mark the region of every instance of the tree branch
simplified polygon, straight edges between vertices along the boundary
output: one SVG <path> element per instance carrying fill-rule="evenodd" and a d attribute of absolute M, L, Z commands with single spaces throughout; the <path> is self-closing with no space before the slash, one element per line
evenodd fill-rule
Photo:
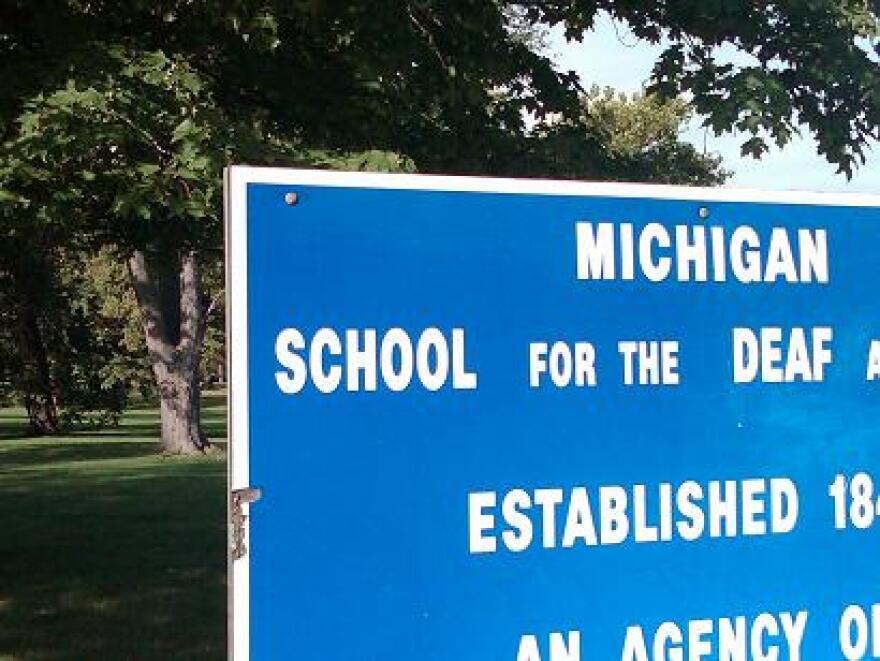
<path fill-rule="evenodd" d="M 106 110 L 110 116 L 126 124 L 130 129 L 139 134 L 158 152 L 161 157 L 170 158 L 172 153 L 163 147 L 156 138 L 143 128 L 124 115 L 109 108 Z"/>
<path fill-rule="evenodd" d="M 407 2 L 406 9 L 411 22 L 423 36 L 429 47 L 444 69 L 448 69 L 448 66 L 444 58 L 437 45 L 433 35 L 429 29 L 423 25 L 415 14 L 411 4 Z"/>

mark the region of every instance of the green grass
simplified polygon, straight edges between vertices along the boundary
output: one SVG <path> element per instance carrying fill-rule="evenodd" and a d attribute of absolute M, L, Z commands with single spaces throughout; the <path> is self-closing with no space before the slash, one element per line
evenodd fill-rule
<path fill-rule="evenodd" d="M 104 432 L 38 439 L 21 437 L 21 412 L 0 409 L 0 659 L 220 659 L 226 657 L 225 454 L 191 458 L 165 457 L 157 454 L 158 416 L 155 408 L 145 407 L 127 411 L 119 428 Z M 216 439 L 225 436 L 225 412 L 223 395 L 207 396 L 203 413 L 207 432 Z"/>

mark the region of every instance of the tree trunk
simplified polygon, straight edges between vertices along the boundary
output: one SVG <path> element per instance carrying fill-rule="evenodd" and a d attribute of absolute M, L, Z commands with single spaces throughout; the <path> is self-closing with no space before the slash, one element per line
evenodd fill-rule
<path fill-rule="evenodd" d="M 131 256 L 128 264 L 132 282 L 142 315 L 146 344 L 160 399 L 161 429 L 161 442 L 163 451 L 171 454 L 193 454 L 206 452 L 211 446 L 202 430 L 200 416 L 200 391 L 199 364 L 205 329 L 205 313 L 202 306 L 198 263 L 196 254 L 190 250 L 178 258 L 170 259 L 138 251 Z"/>
<path fill-rule="evenodd" d="M 162 369 L 162 377 L 158 379 L 160 391 L 161 434 L 163 451 L 174 454 L 191 454 L 206 451 L 210 444 L 205 437 L 200 424 L 200 388 L 197 372 L 194 377 L 186 368 L 172 367 Z"/>
<path fill-rule="evenodd" d="M 30 432 L 39 436 L 56 434 L 61 431 L 61 423 L 57 404 L 52 396 L 46 393 L 25 393 L 25 408 L 28 416 Z"/>
<path fill-rule="evenodd" d="M 39 435 L 55 434 L 61 431 L 58 397 L 52 376 L 46 345 L 37 318 L 26 303 L 20 310 L 20 346 L 24 369 L 25 406 L 32 433 Z"/>

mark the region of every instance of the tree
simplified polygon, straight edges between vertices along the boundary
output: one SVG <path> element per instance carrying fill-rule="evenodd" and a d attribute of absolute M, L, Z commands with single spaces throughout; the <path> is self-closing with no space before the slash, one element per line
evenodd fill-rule
<path fill-rule="evenodd" d="M 163 442 L 170 453 L 202 450 L 208 446 L 199 428 L 198 360 L 205 322 L 197 251 L 216 250 L 220 243 L 218 172 L 228 153 L 225 146 L 214 143 L 211 131 L 220 122 L 193 69 L 160 53 L 142 55 L 115 47 L 93 52 L 93 63 L 79 65 L 80 77 L 24 106 L 19 119 L 19 134 L 11 151 L 17 187 L 28 200 L 44 198 L 48 181 L 64 181 L 64 190 L 55 191 L 43 201 L 45 225 L 76 225 L 97 244 L 115 245 L 127 260 L 131 282 L 138 299 L 149 358 L 159 388 Z"/>
<path fill-rule="evenodd" d="M 592 133 L 605 134 L 608 148 L 618 166 L 614 176 L 616 180 L 670 184 L 711 186 L 723 184 L 732 174 L 722 168 L 720 157 L 698 151 L 693 145 L 682 140 L 681 135 L 694 113 L 682 98 L 665 100 L 655 95 L 641 93 L 628 96 L 594 88 L 584 100 L 584 119 Z"/>
<path fill-rule="evenodd" d="M 57 298 L 57 285 L 50 265 L 41 254 L 20 252 L 21 244 L 11 245 L 7 239 L 3 244 L 0 272 L 0 344 L 0 390 L 6 400 L 15 393 L 24 403 L 32 433 L 40 434 L 53 433 L 61 429 L 60 386 L 49 356 L 50 343 L 45 336 L 46 326 L 36 311 L 54 306 L 53 311 L 58 311 Z"/>
<path fill-rule="evenodd" d="M 562 178 L 647 182 L 687 185 L 720 185 L 730 176 L 722 167 L 719 157 L 702 153 L 680 138 L 692 112 L 682 99 L 664 101 L 653 95 L 637 94 L 629 96 L 595 88 L 581 98 L 581 113 L 573 118 L 547 121 L 538 126 L 530 137 L 536 155 L 531 161 L 541 163 L 541 172 L 527 173 Z"/>
<path fill-rule="evenodd" d="M 294 163 L 322 166 L 405 168 L 410 162 L 420 171 L 615 177 L 633 160 L 594 132 L 595 122 L 584 117 L 583 93 L 574 73 L 556 71 L 550 58 L 538 51 L 530 27 L 563 24 L 570 38 L 580 38 L 602 10 L 627 23 L 643 39 L 670 42 L 655 70 L 653 89 L 669 99 L 684 91 L 715 130 L 741 129 L 754 134 L 743 148 L 759 156 L 766 133 L 782 145 L 802 121 L 817 135 L 823 154 L 847 173 L 862 159 L 868 138 L 877 133 L 880 86 L 877 69 L 857 39 L 877 37 L 877 8 L 858 0 L 803 0 L 766 3 L 749 0 L 670 0 L 661 4 L 620 0 L 544 0 L 533 3 L 486 0 L 222 0 L 212 3 L 183 0 L 131 0 L 122 12 L 114 2 L 67 0 L 1 0 L 0 11 L 0 136 L 0 189 L 26 199 L 32 221 L 115 248 L 126 260 L 143 319 L 144 335 L 161 398 L 163 444 L 168 452 L 199 452 L 209 447 L 198 425 L 198 371 L 208 300 L 200 287 L 203 265 L 221 258 L 220 171 L 227 162 Z M 754 66 L 738 67 L 717 62 L 715 48 L 728 43 L 754 56 Z"/>
<path fill-rule="evenodd" d="M 37 223 L 59 236 L 77 235 L 84 245 L 112 246 L 125 260 L 141 316 L 148 357 L 159 391 L 163 448 L 170 453 L 200 452 L 210 448 L 199 424 L 200 360 L 212 305 L 205 297 L 202 282 L 203 263 L 222 264 L 221 169 L 236 153 L 244 155 L 258 150 L 264 157 L 297 158 L 289 146 L 262 132 L 257 119 L 248 125 L 223 112 L 199 72 L 180 57 L 169 57 L 157 50 L 144 53 L 114 45 L 102 49 L 94 43 L 86 61 L 72 66 L 80 75 L 49 94 L 38 94 L 21 107 L 14 139 L 7 142 L 6 188 L 25 200 L 22 208 L 39 208 Z M 379 156 L 368 152 L 351 162 L 371 165 Z M 310 162 L 319 162 L 320 154 L 310 154 Z M 64 182 L 60 188 L 49 182 Z"/>
<path fill-rule="evenodd" d="M 15 228 L 8 225 L 0 236 L 0 399 L 17 399 L 24 404 L 32 434 L 52 434 L 74 425 L 99 425 L 116 419 L 125 405 L 129 385 L 113 375 L 112 365 L 118 361 L 119 333 L 113 321 L 102 317 L 93 309 L 95 299 L 86 289 L 81 275 L 82 259 L 78 256 L 63 252 L 45 244 L 42 237 L 17 237 Z"/>

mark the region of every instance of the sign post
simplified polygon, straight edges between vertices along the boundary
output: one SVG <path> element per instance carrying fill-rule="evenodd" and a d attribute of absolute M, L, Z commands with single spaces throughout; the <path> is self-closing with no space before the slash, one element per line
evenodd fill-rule
<path fill-rule="evenodd" d="M 231 648 L 234 659 L 360 660 L 373 659 L 556 661 L 880 659 L 880 216 L 880 198 L 871 196 L 749 192 L 633 185 L 341 173 L 233 167 L 227 173 L 231 435 Z"/>

